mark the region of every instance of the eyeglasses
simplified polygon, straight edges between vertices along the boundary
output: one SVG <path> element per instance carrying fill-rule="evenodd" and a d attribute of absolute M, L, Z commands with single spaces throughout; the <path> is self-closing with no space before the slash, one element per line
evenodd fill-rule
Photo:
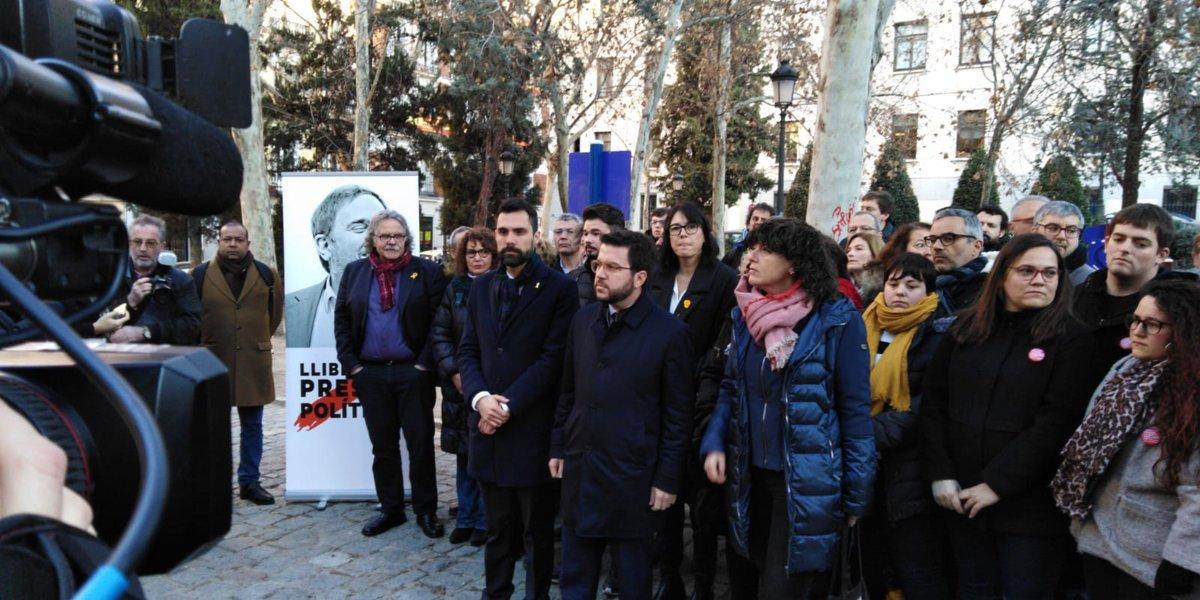
<path fill-rule="evenodd" d="M 962 238 L 977 239 L 976 236 L 966 234 L 948 233 L 944 233 L 936 236 L 932 235 L 926 236 L 922 239 L 930 247 L 934 246 L 936 242 L 940 242 L 945 248 L 953 244 L 958 240 Z"/>
<path fill-rule="evenodd" d="M 1066 234 L 1068 238 L 1073 238 L 1079 236 L 1082 230 L 1080 227 L 1072 226 L 1063 227 L 1056 224 L 1038 224 L 1037 227 L 1051 236 L 1051 237 L 1056 236 L 1061 232 Z"/>
<path fill-rule="evenodd" d="M 152 250 L 160 246 L 160 241 L 153 239 L 142 239 L 134 238 L 130 240 L 130 246 L 136 248 L 144 246 L 145 247 Z"/>
<path fill-rule="evenodd" d="M 1161 332 L 1163 328 L 1171 324 L 1153 319 L 1143 319 L 1135 315 L 1132 315 L 1126 320 L 1130 331 L 1135 331 L 1141 327 L 1145 333 L 1149 335 L 1155 335 Z"/>
<path fill-rule="evenodd" d="M 858 233 L 872 233 L 877 231 L 876 227 L 870 226 L 849 226 L 848 229 L 848 233 L 852 235 Z"/>
<path fill-rule="evenodd" d="M 923 239 L 919 239 L 914 241 L 909 244 L 911 247 L 919 250 L 923 250 L 929 248 L 929 244 Z"/>
<path fill-rule="evenodd" d="M 677 237 L 681 237 L 685 233 L 690 236 L 696 233 L 700 229 L 700 225 L 696 223 L 689 223 L 684 225 L 675 224 L 670 226 L 669 229 L 670 235 Z"/>
<path fill-rule="evenodd" d="M 465 258 L 487 257 L 492 255 L 491 251 L 484 249 L 473 249 L 465 251 Z"/>
<path fill-rule="evenodd" d="M 375 234 L 375 238 L 378 240 L 388 242 L 403 241 L 408 237 L 404 234 Z"/>
<path fill-rule="evenodd" d="M 1057 268 L 1040 269 L 1026 265 L 1013 268 L 1013 272 L 1022 280 L 1026 282 L 1032 282 L 1036 276 L 1040 274 L 1047 283 L 1058 280 L 1059 272 Z"/>
<path fill-rule="evenodd" d="M 597 260 L 593 264 L 593 269 L 595 273 L 599 273 L 603 271 L 617 272 L 627 270 L 632 270 L 632 267 L 603 262 Z"/>

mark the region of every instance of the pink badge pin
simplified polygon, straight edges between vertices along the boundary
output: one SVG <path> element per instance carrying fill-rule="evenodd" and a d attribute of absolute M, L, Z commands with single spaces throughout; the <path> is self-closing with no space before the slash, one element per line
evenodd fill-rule
<path fill-rule="evenodd" d="M 1129 350 L 1132 346 L 1132 341 L 1130 337 L 1125 337 L 1120 340 L 1119 345 L 1122 349 Z"/>
<path fill-rule="evenodd" d="M 1028 356 L 1029 360 L 1033 362 L 1040 362 L 1044 360 L 1046 356 L 1046 354 L 1044 350 L 1040 348 L 1034 348 L 1029 351 Z"/>
<path fill-rule="evenodd" d="M 1159 444 L 1161 440 L 1161 436 L 1157 427 L 1150 426 L 1143 431 L 1140 436 L 1141 441 L 1149 446 L 1155 446 Z"/>

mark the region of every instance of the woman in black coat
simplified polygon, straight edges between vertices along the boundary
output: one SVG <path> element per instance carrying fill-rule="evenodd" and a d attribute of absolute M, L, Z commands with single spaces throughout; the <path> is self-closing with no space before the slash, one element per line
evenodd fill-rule
<path fill-rule="evenodd" d="M 921 423 L 925 472 L 936 502 L 943 508 L 957 569 L 958 598 L 1053 598 L 1069 552 L 1067 522 L 1054 506 L 1049 484 L 1060 461 L 1059 451 L 1081 419 L 1089 396 L 1100 376 L 1092 355 L 1092 338 L 1070 314 L 1071 285 L 1062 259 L 1048 240 L 1034 233 L 1014 237 L 1000 252 L 976 306 L 960 316 L 936 351 L 925 378 Z"/>
<path fill-rule="evenodd" d="M 738 272 L 718 260 L 718 245 L 710 224 L 703 210 L 693 203 L 685 202 L 673 206 L 665 217 L 659 268 L 650 279 L 650 296 L 654 302 L 687 324 L 697 362 L 690 376 L 698 383 L 702 361 L 707 360 L 717 337 L 728 323 L 735 303 L 734 292 L 738 279 Z M 708 483 L 697 461 L 699 435 L 707 425 L 713 404 L 709 402 L 707 411 L 693 413 L 696 432 L 693 436 L 693 446 L 687 455 L 690 461 L 684 498 L 692 513 L 696 581 L 694 598 L 711 598 L 716 565 L 717 534 L 725 529 L 720 486 Z M 683 505 L 679 502 L 667 512 L 662 561 L 662 597 L 673 597 L 677 589 L 682 595 L 683 585 L 679 573 L 682 556 Z M 742 559 L 737 565 L 754 569 L 749 562 Z M 739 575 L 744 572 L 731 566 L 730 572 Z M 734 553 L 726 553 L 735 560 L 741 559 Z"/>
<path fill-rule="evenodd" d="M 912 253 L 901 253 L 881 269 L 882 290 L 863 312 L 871 358 L 872 424 L 879 458 L 875 500 L 871 515 L 863 521 L 864 572 L 871 598 L 886 597 L 890 584 L 899 588 L 907 598 L 947 600 L 951 597 L 947 578 L 944 528 L 921 472 L 919 421 L 925 372 L 948 324 L 936 319 L 938 300 L 935 288 L 937 270 L 926 257 Z M 888 582 L 889 565 L 893 580 Z"/>
<path fill-rule="evenodd" d="M 492 231 L 481 227 L 463 232 L 453 245 L 455 276 L 446 287 L 441 303 L 437 311 L 431 332 L 438 373 L 442 383 L 442 414 L 441 447 L 446 452 L 457 455 L 456 490 L 458 502 L 457 523 L 449 538 L 451 543 L 458 544 L 469 540 L 474 547 L 485 544 L 487 528 L 482 495 L 479 486 L 467 473 L 468 427 L 468 407 L 462 394 L 462 385 L 456 364 L 457 347 L 468 317 L 467 302 L 473 279 L 495 267 L 497 256 L 497 246 Z"/>

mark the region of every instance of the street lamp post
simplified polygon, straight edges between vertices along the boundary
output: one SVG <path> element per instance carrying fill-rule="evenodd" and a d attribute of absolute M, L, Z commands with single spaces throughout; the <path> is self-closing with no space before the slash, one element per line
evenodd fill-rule
<path fill-rule="evenodd" d="M 499 156 L 498 160 L 499 166 L 499 170 L 505 181 L 504 195 L 505 199 L 511 195 L 511 176 L 514 172 L 516 157 L 510 150 L 504 150 Z"/>
<path fill-rule="evenodd" d="M 779 66 L 770 76 L 773 85 L 774 105 L 780 108 L 779 139 L 777 152 L 778 172 L 777 189 L 775 205 L 777 213 L 782 215 L 785 207 L 784 174 L 784 169 L 786 134 L 786 117 L 788 107 L 792 104 L 796 81 L 798 80 L 798 74 L 787 60 L 782 60 Z"/>

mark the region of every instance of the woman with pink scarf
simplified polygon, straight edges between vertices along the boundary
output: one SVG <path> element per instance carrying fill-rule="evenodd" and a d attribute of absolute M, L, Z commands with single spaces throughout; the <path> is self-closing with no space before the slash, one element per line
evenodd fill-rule
<path fill-rule="evenodd" d="M 804 598 L 818 573 L 831 569 L 843 529 L 865 513 L 872 496 L 876 454 L 870 412 L 869 369 L 864 322 L 855 307 L 838 292 L 835 272 L 819 232 L 796 219 L 775 218 L 761 225 L 747 238 L 749 264 L 735 292 L 738 307 L 733 310 L 731 338 L 718 402 L 700 447 L 710 481 L 728 484 L 730 539 L 736 550 L 754 560 L 760 571 L 759 589 L 761 598 Z"/>

